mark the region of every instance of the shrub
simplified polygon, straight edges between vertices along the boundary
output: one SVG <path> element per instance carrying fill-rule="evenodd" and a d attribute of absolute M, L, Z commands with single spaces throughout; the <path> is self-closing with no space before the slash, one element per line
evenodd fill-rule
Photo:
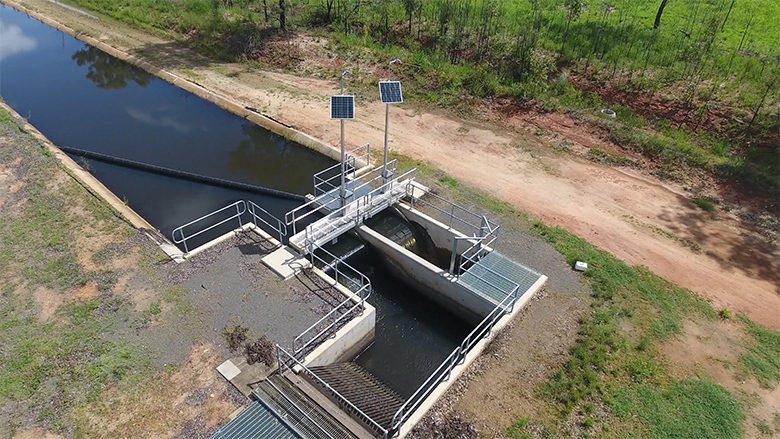
<path fill-rule="evenodd" d="M 252 365 L 261 362 L 271 368 L 275 363 L 276 359 L 274 347 L 273 343 L 265 336 L 261 336 L 257 341 L 246 344 L 245 349 L 246 360 L 249 365 Z"/>
<path fill-rule="evenodd" d="M 239 324 L 235 324 L 224 327 L 222 333 L 230 351 L 234 353 L 239 351 L 247 340 L 249 335 L 249 329 Z"/>

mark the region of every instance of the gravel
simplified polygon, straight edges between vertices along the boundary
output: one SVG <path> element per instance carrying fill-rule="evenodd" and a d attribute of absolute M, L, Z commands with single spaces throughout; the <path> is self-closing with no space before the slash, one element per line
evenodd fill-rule
<path fill-rule="evenodd" d="M 200 388 L 193 391 L 185 398 L 184 402 L 188 405 L 195 407 L 200 406 L 209 400 L 210 396 L 212 393 L 212 389 L 208 387 L 204 388 Z"/>
<path fill-rule="evenodd" d="M 226 380 L 220 375 L 219 379 L 225 383 L 225 390 L 222 395 L 221 398 L 225 401 L 233 405 L 237 408 L 244 407 L 250 404 L 250 399 L 245 396 L 234 386 Z"/>
<path fill-rule="evenodd" d="M 174 439 L 209 439 L 218 429 L 218 427 L 207 428 L 207 420 L 203 415 L 199 415 L 188 421 L 187 421 L 178 435 L 174 436 Z"/>

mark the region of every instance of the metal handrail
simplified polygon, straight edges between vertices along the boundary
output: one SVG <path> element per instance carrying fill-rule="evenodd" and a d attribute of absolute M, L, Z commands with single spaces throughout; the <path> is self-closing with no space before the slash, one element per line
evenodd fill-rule
<path fill-rule="evenodd" d="M 488 232 L 496 235 L 501 225 L 493 221 L 468 209 L 438 195 L 429 190 L 424 189 L 409 182 L 409 186 L 407 189 L 407 193 L 410 199 L 410 203 L 413 208 L 416 203 L 420 202 L 449 217 L 450 220 L 448 225 L 449 229 L 453 228 L 453 221 L 456 220 L 463 224 L 468 226 L 474 231 L 480 231 L 483 226 L 471 223 L 467 219 L 459 217 L 456 213 L 456 209 L 469 215 L 474 218 L 479 219 L 480 223 L 483 219 L 487 220 Z M 420 197 L 414 196 L 414 189 L 416 188 L 424 192 L 425 196 L 431 197 L 450 206 L 450 210 L 445 210 L 425 200 Z"/>
<path fill-rule="evenodd" d="M 491 332 L 497 322 L 505 315 L 511 313 L 518 298 L 519 287 L 517 283 L 511 293 L 490 312 L 464 340 L 442 363 L 436 370 L 398 410 L 394 416 L 388 432 L 389 437 L 394 435 L 409 417 L 435 389 L 438 385 L 449 380 L 452 370 L 464 360 L 473 347 L 477 343 Z"/>
<path fill-rule="evenodd" d="M 307 374 L 315 379 L 325 388 L 341 403 L 343 403 L 360 416 L 367 422 L 377 429 L 377 431 L 383 433 L 383 438 L 388 438 L 388 429 L 384 428 L 343 396 L 326 382 L 320 378 L 309 369 L 300 361 L 296 357 L 285 351 L 282 347 L 277 344 L 277 360 L 280 366 L 283 365 L 287 370 L 297 374 L 287 363 L 282 361 L 281 353 L 285 354 L 290 359 Z"/>
<path fill-rule="evenodd" d="M 306 218 L 325 209 L 332 200 L 323 202 L 324 197 L 333 197 L 326 192 L 291 210 L 285 214 L 285 222 L 288 226 L 292 226 L 293 235 L 297 233 L 297 223 Z M 382 180 L 381 171 L 382 168 L 375 168 L 357 179 L 362 183 L 352 188 L 353 193 L 369 185 L 373 185 Z M 388 167 L 391 167 L 393 171 L 397 168 L 397 158 L 388 163 Z M 299 216 L 299 213 L 306 209 L 311 209 Z M 366 177 L 369 180 L 365 181 Z"/>
<path fill-rule="evenodd" d="M 224 207 L 181 226 L 173 230 L 171 234 L 171 238 L 175 244 L 183 243 L 185 248 L 185 252 L 189 253 L 187 241 L 225 223 L 234 219 L 238 219 L 239 227 L 242 227 L 241 217 L 246 211 L 246 203 L 244 200 L 240 200 Z M 199 231 L 192 235 L 186 236 L 184 232 L 185 228 L 197 223 L 205 219 L 220 213 L 233 207 L 235 207 L 237 212 L 229 217 L 219 222 Z M 181 238 L 178 240 L 176 236 L 177 232 L 180 234 Z"/>
<path fill-rule="evenodd" d="M 351 174 L 351 178 L 354 178 L 357 171 L 357 161 L 361 160 L 365 162 L 366 166 L 370 166 L 370 144 L 367 143 L 346 152 L 347 165 L 349 170 L 346 175 Z M 335 180 L 340 182 L 340 173 L 324 179 L 322 175 L 341 168 L 341 163 L 339 162 L 313 175 L 313 179 L 314 195 L 318 197 L 321 190 L 324 194 L 329 191 L 320 189 L 323 184 L 330 186 L 330 190 L 338 188 L 338 184 L 331 183 Z M 357 152 L 364 149 L 365 153 L 358 155 Z"/>
<path fill-rule="evenodd" d="M 370 142 L 365 144 L 357 147 L 352 150 L 347 152 L 348 155 L 358 160 L 363 160 L 366 164 L 366 166 L 370 166 Z M 366 150 L 363 154 L 358 155 L 357 152 L 364 149 Z"/>
<path fill-rule="evenodd" d="M 318 340 L 330 334 L 334 329 L 338 331 L 339 324 L 353 314 L 353 312 L 359 309 L 361 314 L 365 308 L 365 299 L 361 299 L 348 310 L 337 317 L 335 315 L 346 303 L 352 301 L 353 298 L 348 298 L 311 326 L 300 334 L 293 342 L 293 351 L 295 355 L 302 353 L 307 354 L 310 346 Z M 318 326 L 329 318 L 335 318 L 325 329 L 317 330 Z M 303 337 L 307 335 L 311 331 L 318 331 L 304 342 Z M 366 297 L 370 295 L 369 293 Z"/>
<path fill-rule="evenodd" d="M 315 266 L 315 258 L 324 264 L 335 272 L 335 277 L 334 282 L 339 283 L 339 274 L 343 278 L 350 280 L 355 286 L 354 294 L 346 299 L 295 338 L 292 346 L 294 354 L 298 355 L 301 352 L 305 352 L 308 347 L 316 340 L 320 339 L 323 335 L 337 328 L 339 323 L 350 315 L 357 309 L 364 310 L 366 301 L 370 296 L 372 291 L 370 279 L 366 276 L 336 256 L 324 249 L 320 249 L 332 257 L 330 264 L 312 252 L 310 254 L 312 266 Z M 339 265 L 343 265 L 356 274 L 359 278 L 360 282 L 344 274 L 339 269 Z M 334 316 L 351 301 L 356 302 L 351 308 L 337 317 Z M 329 317 L 334 320 L 327 327 L 321 330 L 316 330 L 322 323 L 328 321 Z M 304 342 L 306 335 L 313 331 L 318 331 Z"/>
<path fill-rule="evenodd" d="M 473 245 L 460 254 L 461 262 L 464 258 L 471 261 L 471 257 L 466 255 L 474 249 L 480 249 L 474 254 L 476 255 L 485 247 L 489 247 L 498 237 L 490 235 L 492 236 L 486 236 L 480 237 L 476 236 L 466 237 L 461 237 L 455 236 L 453 239 L 453 247 L 449 269 L 450 274 L 454 274 L 458 275 L 462 274 L 464 267 L 463 261 L 459 266 L 458 274 L 454 272 L 455 262 L 458 256 L 457 250 L 460 241 L 476 241 Z M 482 242 L 487 241 L 487 244 Z"/>
<path fill-rule="evenodd" d="M 255 221 L 256 226 L 258 220 L 273 230 L 276 231 L 279 236 L 279 242 L 283 243 L 283 237 L 287 235 L 287 225 L 281 220 L 257 204 L 251 201 L 247 201 L 249 213 L 251 214 Z M 269 217 L 276 222 L 276 227 L 257 214 L 258 210 Z"/>
<path fill-rule="evenodd" d="M 317 197 L 339 187 L 340 183 L 340 173 L 339 173 L 327 178 L 321 177 L 322 174 L 341 168 L 341 163 L 336 163 L 336 164 L 313 175 L 314 196 Z M 355 158 L 348 156 L 346 160 L 346 167 L 347 171 L 345 173 L 349 179 L 353 179 L 356 171 L 355 162 Z M 321 189 L 323 185 L 328 186 L 324 189 Z"/>
<path fill-rule="evenodd" d="M 321 222 L 327 223 L 332 225 L 331 231 L 338 229 L 347 230 L 358 225 L 366 218 L 373 216 L 375 208 L 387 202 L 388 196 L 381 197 L 386 194 L 388 188 L 392 189 L 397 186 L 399 181 L 406 179 L 412 180 L 416 178 L 417 170 L 415 167 L 393 180 L 389 181 L 374 189 L 367 194 L 333 211 L 321 219 L 317 224 Z M 305 230 L 305 240 L 302 247 L 312 254 L 315 242 L 310 237 L 313 231 L 313 225 L 308 225 Z M 335 220 L 342 217 L 348 217 L 351 219 L 347 222 Z M 373 181 L 382 177 L 380 176 L 371 180 Z M 377 203 L 373 202 L 378 198 L 380 201 Z M 406 190 L 404 190 L 404 197 L 406 194 Z"/>

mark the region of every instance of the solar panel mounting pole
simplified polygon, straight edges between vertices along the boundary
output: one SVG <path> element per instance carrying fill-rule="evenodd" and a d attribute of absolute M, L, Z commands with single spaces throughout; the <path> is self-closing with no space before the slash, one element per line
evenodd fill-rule
<path fill-rule="evenodd" d="M 386 102 L 385 132 L 384 135 L 384 157 L 382 175 L 383 179 L 383 183 L 386 183 L 388 179 L 392 176 L 392 171 L 388 171 L 387 167 L 388 159 L 388 145 L 389 123 L 389 114 L 390 102 Z M 388 63 L 388 68 L 392 71 L 392 65 L 397 64 L 404 64 L 400 59 L 394 59 Z M 380 87 L 380 95 L 381 93 L 381 85 Z M 399 85 L 399 91 L 400 89 L 400 83 Z"/>
<path fill-rule="evenodd" d="M 341 175 L 340 198 L 340 206 L 343 208 L 346 204 L 347 193 L 346 186 L 346 170 L 345 135 L 345 120 L 341 118 L 340 123 L 341 151 Z M 345 70 L 341 75 L 340 79 L 341 87 L 341 95 L 343 95 L 344 89 L 344 76 L 353 74 L 349 70 Z M 346 210 L 342 213 L 346 214 Z"/>

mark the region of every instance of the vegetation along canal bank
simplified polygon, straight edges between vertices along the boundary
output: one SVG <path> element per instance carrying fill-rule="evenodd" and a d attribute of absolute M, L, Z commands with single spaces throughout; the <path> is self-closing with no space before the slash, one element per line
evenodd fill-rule
<path fill-rule="evenodd" d="M 588 119 L 588 111 L 497 116 L 488 107 L 468 123 L 445 110 L 415 104 L 394 114 L 392 144 L 408 163 L 425 167 L 424 182 L 494 215 L 510 229 L 529 232 L 514 239 L 518 254 L 534 234 L 555 246 L 569 263 L 579 259 L 592 263 L 585 280 L 593 297 L 562 294 L 552 283 L 549 294 L 534 302 L 524 316 L 481 361 L 474 374 L 418 432 L 468 430 L 472 421 L 484 432 L 517 437 L 573 436 L 722 437 L 771 437 L 778 429 L 778 334 L 735 315 L 742 313 L 765 325 L 778 328 L 771 301 L 777 295 L 776 242 L 762 204 L 729 202 L 729 187 L 704 175 L 679 182 L 658 180 L 651 162 L 643 171 L 596 164 L 647 160 L 604 140 Z M 58 263 L 40 270 L 36 259 L 4 258 L 4 278 L 15 280 L 4 286 L 11 335 L 23 329 L 29 337 L 7 337 L 4 352 L 22 360 L 3 363 L 3 399 L 22 415 L 9 416 L 10 430 L 24 434 L 37 427 L 64 435 L 97 437 L 108 430 L 110 436 L 172 436 L 199 428 L 204 432 L 225 418 L 230 406 L 216 410 L 194 398 L 188 403 L 165 400 L 185 414 L 160 409 L 164 415 L 149 419 L 152 382 L 180 383 L 171 399 L 209 388 L 216 397 L 225 392 L 219 383 L 200 383 L 188 370 L 213 370 L 211 365 L 191 356 L 208 352 L 195 343 L 221 343 L 204 335 L 189 343 L 193 351 L 152 364 L 131 362 L 133 349 L 149 347 L 146 341 L 130 344 L 122 329 L 99 310 L 107 293 L 127 291 L 131 297 L 142 297 L 136 281 L 95 283 L 97 297 L 83 302 L 68 299 L 100 270 L 86 256 L 69 265 L 69 248 L 91 248 L 66 241 L 82 235 L 66 233 L 82 221 L 51 221 L 62 233 L 24 229 L 14 215 L 55 215 L 43 207 L 23 208 L 38 197 L 14 198 L 3 214 L 4 247 L 24 255 L 22 244 L 35 246 L 38 232 L 46 239 L 28 252 L 55 251 Z M 275 118 L 334 144 L 339 131 L 321 117 L 334 82 L 270 71 L 258 75 L 253 64 L 207 63 L 199 55 L 159 37 L 110 22 L 103 16 L 97 21 L 43 2 L 25 2 L 75 27 L 133 52 L 146 48 L 149 61 L 180 72 L 215 92 L 269 113 Z M 190 293 L 174 286 L 149 289 L 168 292 L 146 307 L 125 303 L 117 313 L 125 322 L 137 319 L 153 331 L 177 326 L 165 318 L 195 316 L 193 326 L 208 321 Z M 94 379 L 64 379 L 60 353 L 66 343 L 37 336 L 67 334 L 75 325 L 100 335 L 74 334 L 66 340 L 101 339 L 99 352 L 79 349 L 66 370 L 90 372 Z M 381 109 L 367 100 L 360 109 L 362 117 L 349 127 L 353 141 L 381 144 Z M 7 185 L 58 195 L 65 189 L 16 172 L 20 162 L 38 163 L 34 156 L 8 156 L 4 175 L 21 181 Z M 51 286 L 64 299 L 56 305 L 61 319 L 35 332 L 37 314 L 45 308 L 34 300 L 39 285 Z M 549 224 L 562 225 L 630 264 L 645 265 L 651 270 L 631 267 L 560 229 L 527 220 L 516 208 Z M 30 141 L 9 118 L 3 117 L 4 137 L 12 146 Z M 310 59 L 318 60 L 316 38 L 299 32 L 284 42 L 315 50 Z M 382 63 L 336 56 L 334 62 L 380 70 L 377 76 L 387 76 Z M 34 274 L 61 268 L 74 283 L 50 283 Z M 655 276 L 653 271 L 714 300 L 714 306 Z M 117 409 L 136 422 L 115 421 Z M 129 265 L 164 267 L 140 260 Z M 371 70 L 362 77 L 367 85 L 373 81 Z M 18 150 L 36 153 L 36 147 Z"/>

